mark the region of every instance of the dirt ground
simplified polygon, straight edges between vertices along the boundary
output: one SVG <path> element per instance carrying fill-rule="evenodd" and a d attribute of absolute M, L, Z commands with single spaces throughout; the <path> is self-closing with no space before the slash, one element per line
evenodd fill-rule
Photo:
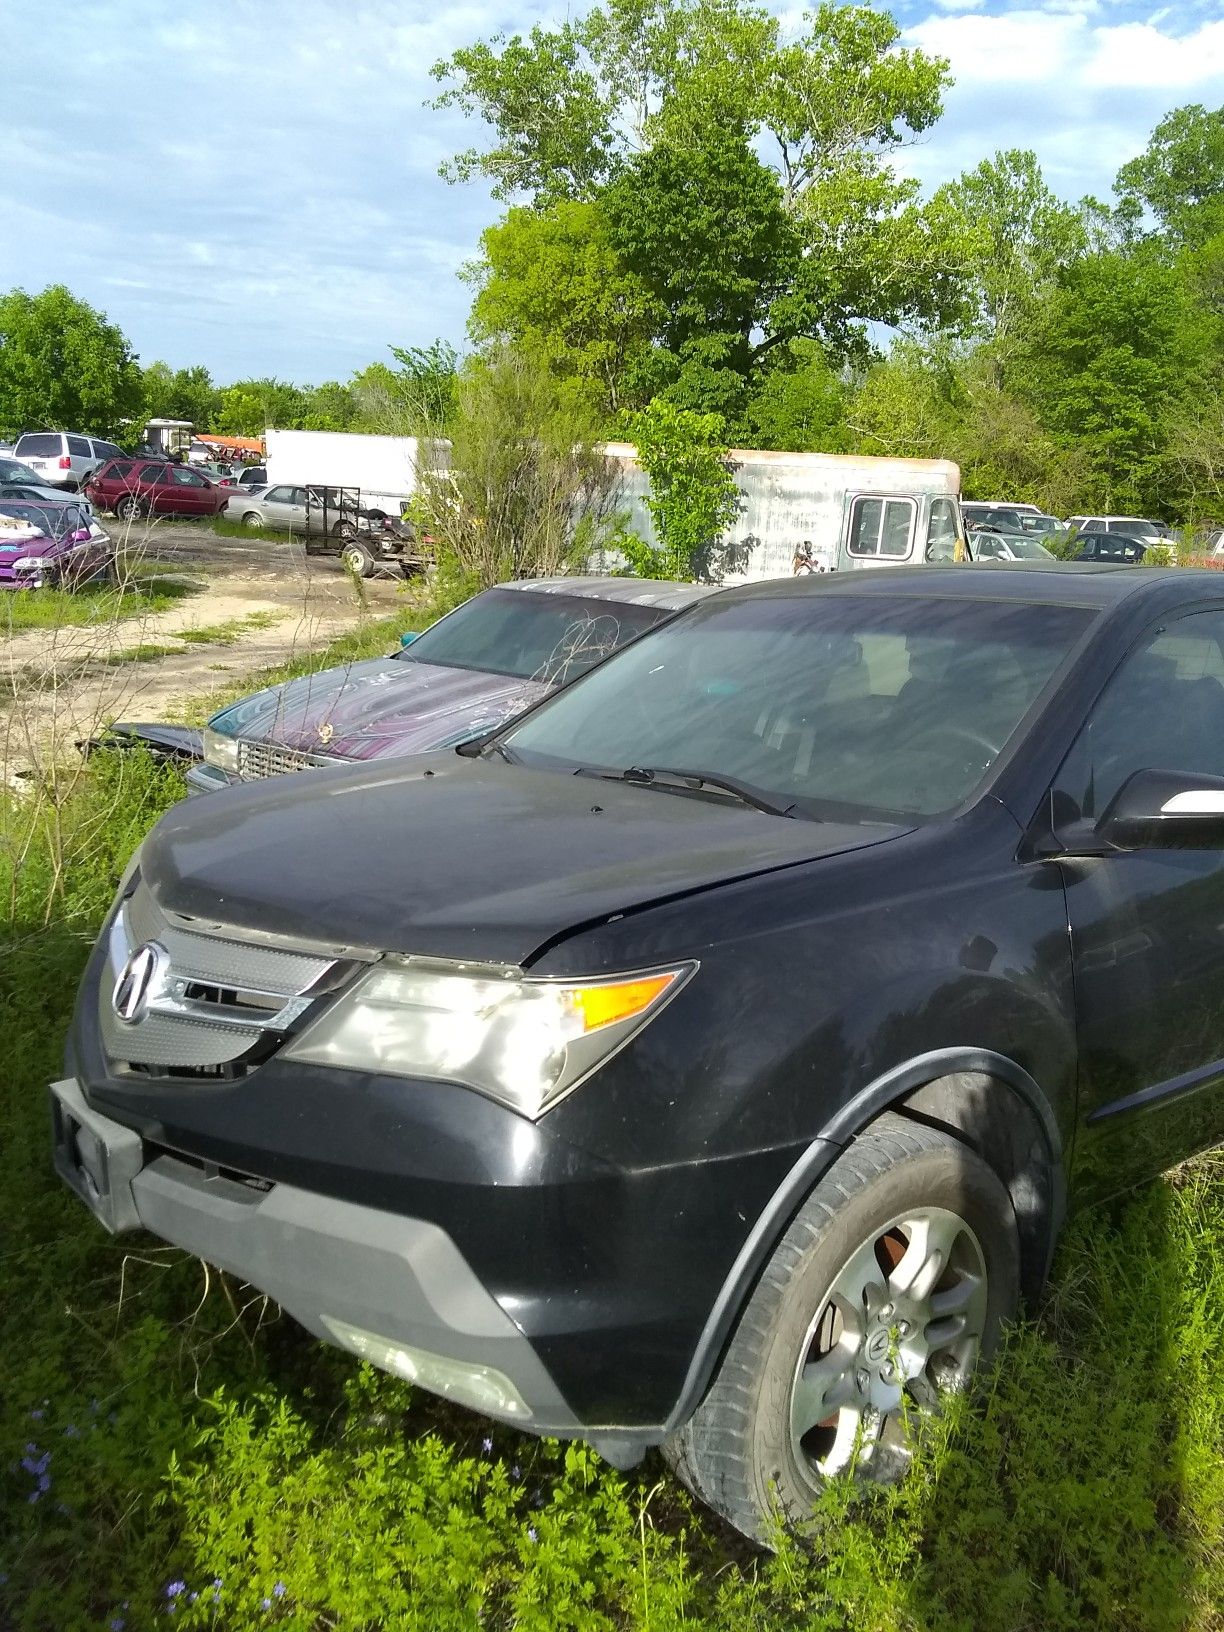
<path fill-rule="evenodd" d="M 336 558 L 308 556 L 296 546 L 264 540 L 221 537 L 200 526 L 161 522 L 139 545 L 149 565 L 204 586 L 164 612 L 113 619 L 107 623 L 23 631 L 6 639 L 0 651 L 0 761 L 6 781 L 21 780 L 34 764 L 114 719 L 155 721 L 178 718 L 188 703 L 231 688 L 247 675 L 315 649 L 368 618 L 386 616 L 402 606 L 408 626 L 411 605 L 399 580 L 378 577 L 365 581 L 361 600 Z M 184 633 L 208 637 L 183 642 Z"/>

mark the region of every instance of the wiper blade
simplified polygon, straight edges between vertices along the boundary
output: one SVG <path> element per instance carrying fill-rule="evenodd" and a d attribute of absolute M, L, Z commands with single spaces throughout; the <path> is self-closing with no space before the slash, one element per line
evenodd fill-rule
<path fill-rule="evenodd" d="M 771 798 L 750 784 L 736 778 L 717 773 L 701 772 L 683 768 L 632 766 L 623 771 L 588 771 L 583 768 L 581 774 L 595 775 L 603 778 L 666 788 L 680 785 L 696 791 L 706 787 L 728 793 L 747 806 L 777 817 L 792 817 L 797 809 L 794 801 L 784 804 Z"/>

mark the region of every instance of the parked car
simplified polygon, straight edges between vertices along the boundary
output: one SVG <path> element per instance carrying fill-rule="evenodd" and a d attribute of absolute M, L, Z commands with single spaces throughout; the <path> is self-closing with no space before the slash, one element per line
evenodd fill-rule
<path fill-rule="evenodd" d="M 379 566 L 397 574 L 423 570 L 431 558 L 428 548 L 422 548 L 410 524 L 385 516 L 381 510 L 363 507 L 359 491 L 283 484 L 270 487 L 236 491 L 228 488 L 227 518 L 257 530 L 267 526 L 305 539 L 308 553 L 337 554 L 345 566 L 359 577 L 369 577 Z"/>
<path fill-rule="evenodd" d="M 68 496 L 64 489 L 45 484 L 31 467 L 19 461 L 0 457 L 0 497 L 24 497 L 61 502 Z M 78 500 L 91 514 L 93 508 L 83 499 Z"/>
<path fill-rule="evenodd" d="M 1027 532 L 993 531 L 984 528 L 970 531 L 967 542 L 970 559 L 974 561 L 1040 561 L 1049 564 L 1056 559 L 1040 540 Z"/>
<path fill-rule="evenodd" d="M 122 521 L 131 521 L 143 515 L 214 516 L 224 511 L 229 493 L 190 467 L 162 461 L 139 462 L 123 456 L 102 468 L 88 483 L 85 493 L 100 509 L 111 511 Z"/>
<path fill-rule="evenodd" d="M 767 1538 L 775 1515 L 802 1524 L 828 1478 L 853 1466 L 882 1479 L 906 1467 L 907 1423 L 966 1385 L 1020 1302 L 1040 1290 L 1066 1211 L 1106 1198 L 1223 1139 L 1224 601 L 1217 572 L 998 567 L 782 579 L 723 592 L 613 658 L 480 747 L 269 783 L 171 809 L 133 857 L 86 969 L 53 1103 L 57 1171 L 111 1232 L 145 1229 L 261 1288 L 316 1335 L 518 1430 L 586 1438 L 621 1467 L 660 1444 L 686 1482 L 745 1533 Z"/>
<path fill-rule="evenodd" d="M 245 489 L 266 487 L 268 485 L 266 466 L 247 466 L 239 472 L 233 472 L 221 479 L 220 485 Z"/>
<path fill-rule="evenodd" d="M 992 530 L 1001 529 L 1018 533 L 1025 531 L 1021 513 L 1016 507 L 1007 507 L 970 501 L 962 501 L 961 510 L 967 531 L 985 527 Z"/>
<path fill-rule="evenodd" d="M 1136 564 L 1142 562 L 1150 545 L 1149 541 L 1120 533 L 1090 532 L 1082 534 L 1074 556 L 1075 560 Z"/>
<path fill-rule="evenodd" d="M 0 495 L 0 589 L 77 588 L 88 582 L 113 577 L 115 552 L 109 536 L 93 522 L 87 508 L 75 502 L 23 500 Z"/>
<path fill-rule="evenodd" d="M 1155 545 L 1172 538 L 1171 530 L 1166 524 L 1145 518 L 1122 516 L 1074 516 L 1067 519 L 1067 526 L 1076 528 L 1081 534 L 1092 533 L 1119 534 L 1144 540 Z"/>
<path fill-rule="evenodd" d="M 204 734 L 204 763 L 188 771 L 191 792 L 211 791 L 235 783 L 314 766 L 399 757 L 454 745 L 495 729 L 582 674 L 611 653 L 713 592 L 713 588 L 624 578 L 562 577 L 509 583 L 478 594 L 390 656 L 342 666 L 261 691 L 220 711 L 210 719 Z"/>
<path fill-rule="evenodd" d="M 27 464 L 35 473 L 35 478 L 61 490 L 75 491 L 81 487 L 99 466 L 107 460 L 121 455 L 121 451 L 114 443 L 75 433 L 46 431 L 23 434 L 14 446 L 14 458 Z"/>

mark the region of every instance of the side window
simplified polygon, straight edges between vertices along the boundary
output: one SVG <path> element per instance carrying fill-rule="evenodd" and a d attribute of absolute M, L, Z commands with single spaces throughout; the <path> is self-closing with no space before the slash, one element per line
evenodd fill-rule
<path fill-rule="evenodd" d="M 293 490 L 285 486 L 278 486 L 270 489 L 265 495 L 265 502 L 284 503 L 292 502 Z"/>
<path fill-rule="evenodd" d="M 198 474 L 191 470 L 183 467 L 172 467 L 173 479 L 180 485 L 184 486 L 201 487 L 206 485 L 204 481 Z"/>
<path fill-rule="evenodd" d="M 927 532 L 926 559 L 930 561 L 953 560 L 958 534 L 956 508 L 952 500 L 945 498 L 936 498 L 931 501 L 929 522 Z"/>
<path fill-rule="evenodd" d="M 917 508 L 914 499 L 858 496 L 852 502 L 847 548 L 852 556 L 869 557 L 903 558 L 909 554 L 913 536 Z"/>
<path fill-rule="evenodd" d="M 1073 799 L 1083 817 L 1098 818 L 1132 774 L 1148 768 L 1224 777 L 1224 610 L 1191 614 L 1161 629 L 1128 655 L 1103 692 L 1058 776 L 1057 787 Z"/>
<path fill-rule="evenodd" d="M 976 554 L 979 559 L 1006 559 L 1005 552 L 1000 540 L 993 538 L 988 534 L 980 533 L 976 541 Z"/>
<path fill-rule="evenodd" d="M 168 469 L 173 468 L 160 463 L 145 465 L 139 472 L 139 479 L 150 484 L 168 485 Z"/>
<path fill-rule="evenodd" d="M 68 450 L 71 455 L 88 458 L 92 457 L 91 448 L 88 439 L 78 436 L 69 435 L 67 438 Z"/>

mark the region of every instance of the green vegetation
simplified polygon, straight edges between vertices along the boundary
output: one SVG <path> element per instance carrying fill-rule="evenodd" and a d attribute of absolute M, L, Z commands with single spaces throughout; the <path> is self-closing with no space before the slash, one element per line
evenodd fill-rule
<path fill-rule="evenodd" d="M 140 663 L 156 661 L 164 657 L 179 655 L 183 649 L 180 645 L 150 642 L 137 644 L 111 653 L 99 660 L 109 666 L 119 666 L 129 663 Z"/>
<path fill-rule="evenodd" d="M 213 625 L 206 625 L 177 632 L 176 639 L 187 644 L 230 644 L 246 633 L 270 627 L 281 621 L 281 614 L 270 611 L 256 611 Z"/>
<path fill-rule="evenodd" d="M 179 579 L 173 579 L 143 570 L 118 587 L 86 588 L 76 591 L 49 589 L 31 590 L 8 594 L 0 604 L 0 627 L 6 635 L 29 629 L 60 629 L 68 626 L 101 625 L 168 610 L 204 586 Z"/>
<path fill-rule="evenodd" d="M 299 535 L 268 528 L 251 526 L 225 515 L 220 515 L 200 525 L 221 536 L 243 538 L 276 545 L 295 544 L 301 547 L 305 540 Z"/>
<path fill-rule="evenodd" d="M 976 1632 L 1219 1632 L 1224 1591 L 1224 1377 L 1217 1354 L 1224 1309 L 1224 1164 L 1207 1157 L 1106 1212 L 1075 1221 L 1037 1321 L 1016 1331 L 976 1400 L 958 1402 L 922 1445 L 910 1481 L 851 1500 L 847 1487 L 831 1488 L 811 1537 L 760 1556 L 693 1505 L 657 1456 L 623 1477 L 582 1447 L 537 1442 L 454 1409 L 316 1343 L 250 1290 L 143 1236 L 110 1240 L 52 1173 L 44 1087 L 58 1072 L 76 984 L 126 859 L 159 813 L 183 793 L 178 775 L 141 756 L 96 754 L 76 779 L 0 798 L 0 1024 L 7 1043 L 0 1083 L 0 1135 L 8 1162 L 0 1199 L 5 1285 L 0 1318 L 0 1623 L 21 1632 L 139 1631 L 167 1624 L 234 1632 L 261 1626 L 363 1632 L 405 1626 L 444 1632 Z M 370 624 L 324 652 L 264 676 L 266 680 L 387 649 L 404 626 L 422 627 L 442 608 L 430 603 Z"/>
<path fill-rule="evenodd" d="M 117 435 L 140 406 L 140 372 L 128 341 L 117 326 L 62 285 L 51 285 L 36 296 L 18 288 L 0 296 L 0 431 L 10 436 L 39 427 L 85 428 L 99 436 Z"/>

